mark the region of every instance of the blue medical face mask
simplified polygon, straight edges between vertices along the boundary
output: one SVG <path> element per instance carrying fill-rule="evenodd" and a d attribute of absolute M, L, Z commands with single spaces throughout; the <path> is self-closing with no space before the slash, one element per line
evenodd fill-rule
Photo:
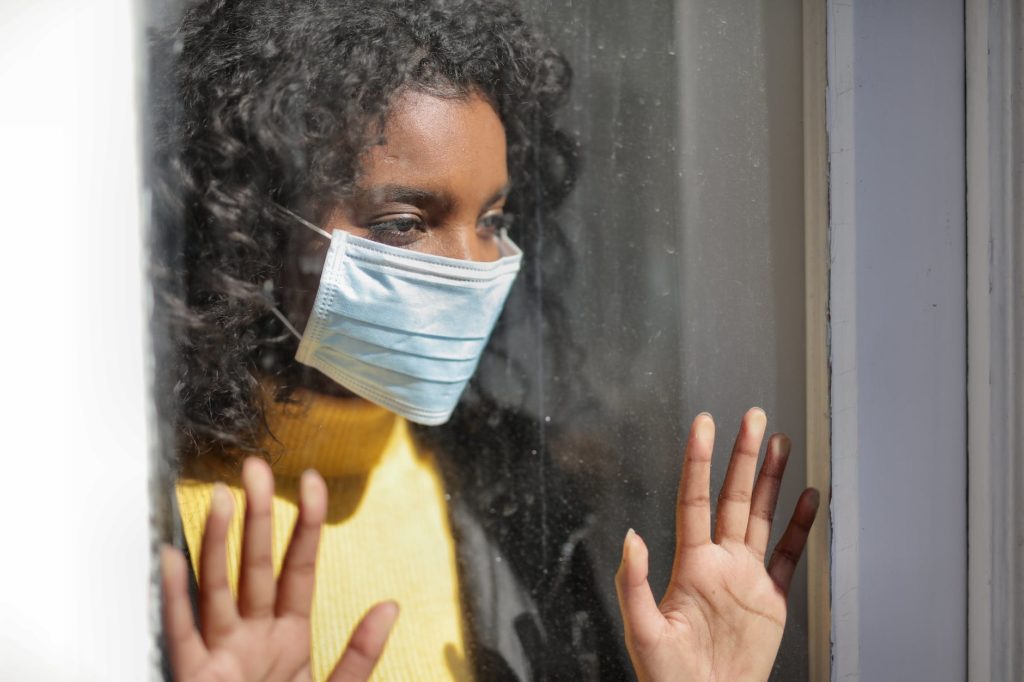
<path fill-rule="evenodd" d="M 298 221 L 331 241 L 311 316 L 301 336 L 279 311 L 274 311 L 301 340 L 295 359 L 320 371 L 354 393 L 418 424 L 435 425 L 447 422 L 475 369 L 521 265 L 522 253 L 502 229 L 497 236 L 501 258 L 492 262 L 473 262 L 419 253 L 361 238 L 339 229 L 330 234 L 292 213 Z"/>

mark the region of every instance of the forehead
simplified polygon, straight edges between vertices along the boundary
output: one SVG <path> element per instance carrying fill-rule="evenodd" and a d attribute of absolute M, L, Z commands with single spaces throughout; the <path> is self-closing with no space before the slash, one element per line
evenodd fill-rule
<path fill-rule="evenodd" d="M 368 150 L 363 160 L 360 185 L 398 183 L 428 188 L 461 188 L 468 191 L 477 186 L 487 186 L 484 191 L 491 192 L 507 183 L 506 143 L 504 128 L 492 105 L 480 96 L 474 94 L 464 98 L 446 98 L 415 91 L 406 91 L 396 102 L 384 130 L 384 143 Z"/>

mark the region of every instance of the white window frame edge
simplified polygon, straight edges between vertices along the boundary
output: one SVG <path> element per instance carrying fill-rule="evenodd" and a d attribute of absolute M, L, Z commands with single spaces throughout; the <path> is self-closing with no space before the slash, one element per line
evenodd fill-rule
<path fill-rule="evenodd" d="M 828 320 L 829 292 L 828 199 L 828 144 L 826 128 L 826 0 L 803 0 L 802 11 L 803 72 L 805 267 L 806 401 L 806 484 L 821 490 L 823 503 L 808 540 L 807 551 L 808 573 L 808 679 L 812 682 L 827 682 L 830 677 L 831 660 L 830 542 L 831 515 L 827 500 L 831 488 Z"/>
<path fill-rule="evenodd" d="M 968 678 L 972 680 L 1013 679 L 1024 665 L 1024 549 L 1018 541 L 1024 531 L 1024 479 L 1021 475 L 1024 447 L 1021 438 L 1024 403 L 1024 365 L 1022 361 L 1024 304 L 1024 160 L 1024 126 L 1024 8 L 1021 0 L 966 0 L 968 217 L 968 539 Z"/>
<path fill-rule="evenodd" d="M 829 679 L 858 679 L 859 653 L 858 572 L 859 560 L 858 505 L 857 388 L 856 317 L 856 277 L 855 192 L 856 182 L 854 158 L 854 37 L 853 6 L 828 0 L 827 5 L 827 92 L 829 244 L 829 333 L 831 420 L 831 458 L 833 483 L 830 489 L 829 519 L 834 543 L 837 536 L 845 539 L 841 547 L 832 546 L 830 582 L 831 618 L 831 653 Z M 836 259 L 837 251 L 847 255 Z"/>

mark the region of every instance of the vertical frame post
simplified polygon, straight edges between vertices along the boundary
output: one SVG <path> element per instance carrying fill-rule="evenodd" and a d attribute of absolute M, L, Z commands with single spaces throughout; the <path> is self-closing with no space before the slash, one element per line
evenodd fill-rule
<path fill-rule="evenodd" d="M 1021 438 L 1024 421 L 1024 296 L 1024 133 L 1024 3 L 1020 0 L 967 0 L 966 7 L 967 98 L 968 316 L 968 677 L 970 681 L 1016 679 L 1024 665 L 1024 549 L 1018 541 L 1024 531 L 1024 443 Z"/>
<path fill-rule="evenodd" d="M 803 0 L 803 98 L 804 178 L 806 327 L 806 484 L 821 490 L 823 503 L 808 541 L 808 679 L 812 682 L 827 682 L 830 676 L 831 662 L 831 619 L 829 543 L 831 520 L 829 500 L 831 487 L 828 321 L 829 262 L 828 239 L 828 189 L 826 115 L 827 66 L 826 61 L 826 4 L 824 0 Z"/>

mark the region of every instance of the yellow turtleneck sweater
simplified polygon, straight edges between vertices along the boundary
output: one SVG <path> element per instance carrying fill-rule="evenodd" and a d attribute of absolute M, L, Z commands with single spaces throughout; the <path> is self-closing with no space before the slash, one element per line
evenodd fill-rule
<path fill-rule="evenodd" d="M 302 394 L 301 405 L 281 408 L 267 418 L 278 443 L 269 447 L 280 454 L 273 463 L 276 487 L 273 502 L 273 544 L 275 568 L 278 573 L 297 514 L 298 477 L 306 468 L 316 468 L 325 478 L 329 494 L 327 521 L 321 534 L 312 617 L 312 667 L 314 680 L 324 680 L 330 674 L 359 618 L 376 602 L 392 599 L 400 603 L 400 616 L 374 674 L 373 680 L 470 680 L 471 675 L 465 652 L 454 545 L 449 526 L 444 492 L 435 461 L 429 454 L 417 451 L 405 420 L 365 401 Z M 234 496 L 236 509 L 227 543 L 229 578 L 236 596 L 240 561 L 244 497 L 238 478 L 230 479 L 198 465 L 190 468 L 177 483 L 177 495 L 186 539 L 197 574 L 202 532 L 209 511 L 214 480 L 224 480 Z"/>

